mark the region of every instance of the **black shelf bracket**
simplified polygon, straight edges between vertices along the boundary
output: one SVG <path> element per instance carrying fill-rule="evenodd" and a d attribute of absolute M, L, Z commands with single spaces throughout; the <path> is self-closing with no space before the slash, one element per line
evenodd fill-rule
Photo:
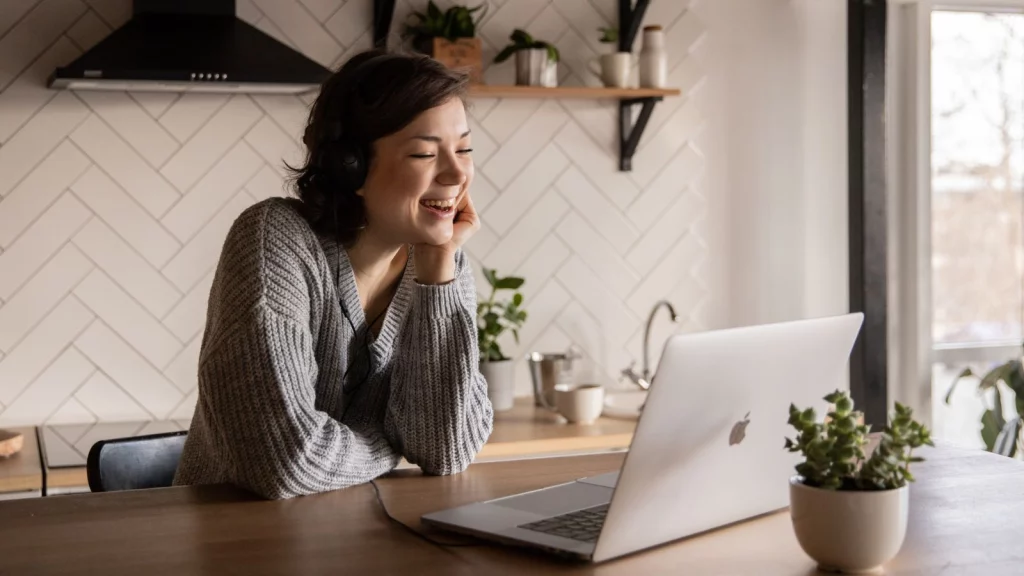
<path fill-rule="evenodd" d="M 636 0 L 635 7 L 632 0 L 619 0 L 618 6 L 619 8 L 619 51 L 631 52 L 636 36 L 639 31 L 642 20 L 650 0 Z"/>
<path fill-rule="evenodd" d="M 661 97 L 646 97 L 648 98 L 626 99 L 620 100 L 619 105 L 620 165 L 620 171 L 630 171 L 632 167 L 632 159 L 640 139 L 653 111 L 655 103 L 661 100 Z M 649 0 L 636 0 L 635 6 L 633 0 L 619 0 L 618 4 L 619 12 L 619 51 L 632 52 L 632 48 L 646 10 L 649 4 Z M 630 126 L 632 118 L 631 109 L 636 104 L 643 105 L 634 125 Z"/>
<path fill-rule="evenodd" d="M 640 139 L 653 111 L 655 103 L 663 99 L 659 97 L 645 97 L 641 98 L 620 100 L 619 105 L 620 164 L 620 171 L 632 171 L 632 159 Z M 631 127 L 631 107 L 637 104 L 643 105 L 635 123 Z"/>
<path fill-rule="evenodd" d="M 387 40 L 391 25 L 395 8 L 396 0 L 374 0 L 373 13 L 373 39 L 375 48 L 386 48 Z"/>

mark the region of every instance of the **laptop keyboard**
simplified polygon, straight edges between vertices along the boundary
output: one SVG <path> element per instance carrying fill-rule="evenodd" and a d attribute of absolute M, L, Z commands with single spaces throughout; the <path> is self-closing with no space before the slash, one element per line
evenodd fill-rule
<path fill-rule="evenodd" d="M 524 529 L 554 535 L 590 543 L 596 542 L 602 528 L 609 504 L 580 510 L 565 514 L 518 526 Z"/>

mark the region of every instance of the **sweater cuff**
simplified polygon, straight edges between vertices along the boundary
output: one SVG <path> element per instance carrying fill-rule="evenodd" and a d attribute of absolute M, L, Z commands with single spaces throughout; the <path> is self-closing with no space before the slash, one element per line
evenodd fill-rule
<path fill-rule="evenodd" d="M 418 309 L 431 318 L 446 318 L 454 316 L 464 309 L 458 279 L 439 285 L 428 285 L 415 283 L 415 299 Z"/>

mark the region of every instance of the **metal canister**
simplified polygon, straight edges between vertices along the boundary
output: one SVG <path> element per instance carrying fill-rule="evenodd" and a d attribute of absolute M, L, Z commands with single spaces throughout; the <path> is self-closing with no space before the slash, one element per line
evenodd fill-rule
<path fill-rule="evenodd" d="M 582 356 L 576 347 L 571 346 L 568 351 L 560 353 L 550 353 L 532 352 L 527 356 L 533 387 L 535 406 L 543 407 L 554 411 L 554 401 L 555 385 L 572 380 L 573 361 Z"/>

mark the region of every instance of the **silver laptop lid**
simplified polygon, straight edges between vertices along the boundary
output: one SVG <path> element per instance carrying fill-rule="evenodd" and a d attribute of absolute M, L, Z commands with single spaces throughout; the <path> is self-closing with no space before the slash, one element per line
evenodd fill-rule
<path fill-rule="evenodd" d="M 789 405 L 825 407 L 821 398 L 834 389 L 846 387 L 846 365 L 864 317 L 859 314 L 675 336 L 664 347 L 657 374 L 620 475 L 602 531 L 593 555 L 593 561 L 605 560 L 788 506 L 788 480 L 799 457 L 784 450 Z"/>

